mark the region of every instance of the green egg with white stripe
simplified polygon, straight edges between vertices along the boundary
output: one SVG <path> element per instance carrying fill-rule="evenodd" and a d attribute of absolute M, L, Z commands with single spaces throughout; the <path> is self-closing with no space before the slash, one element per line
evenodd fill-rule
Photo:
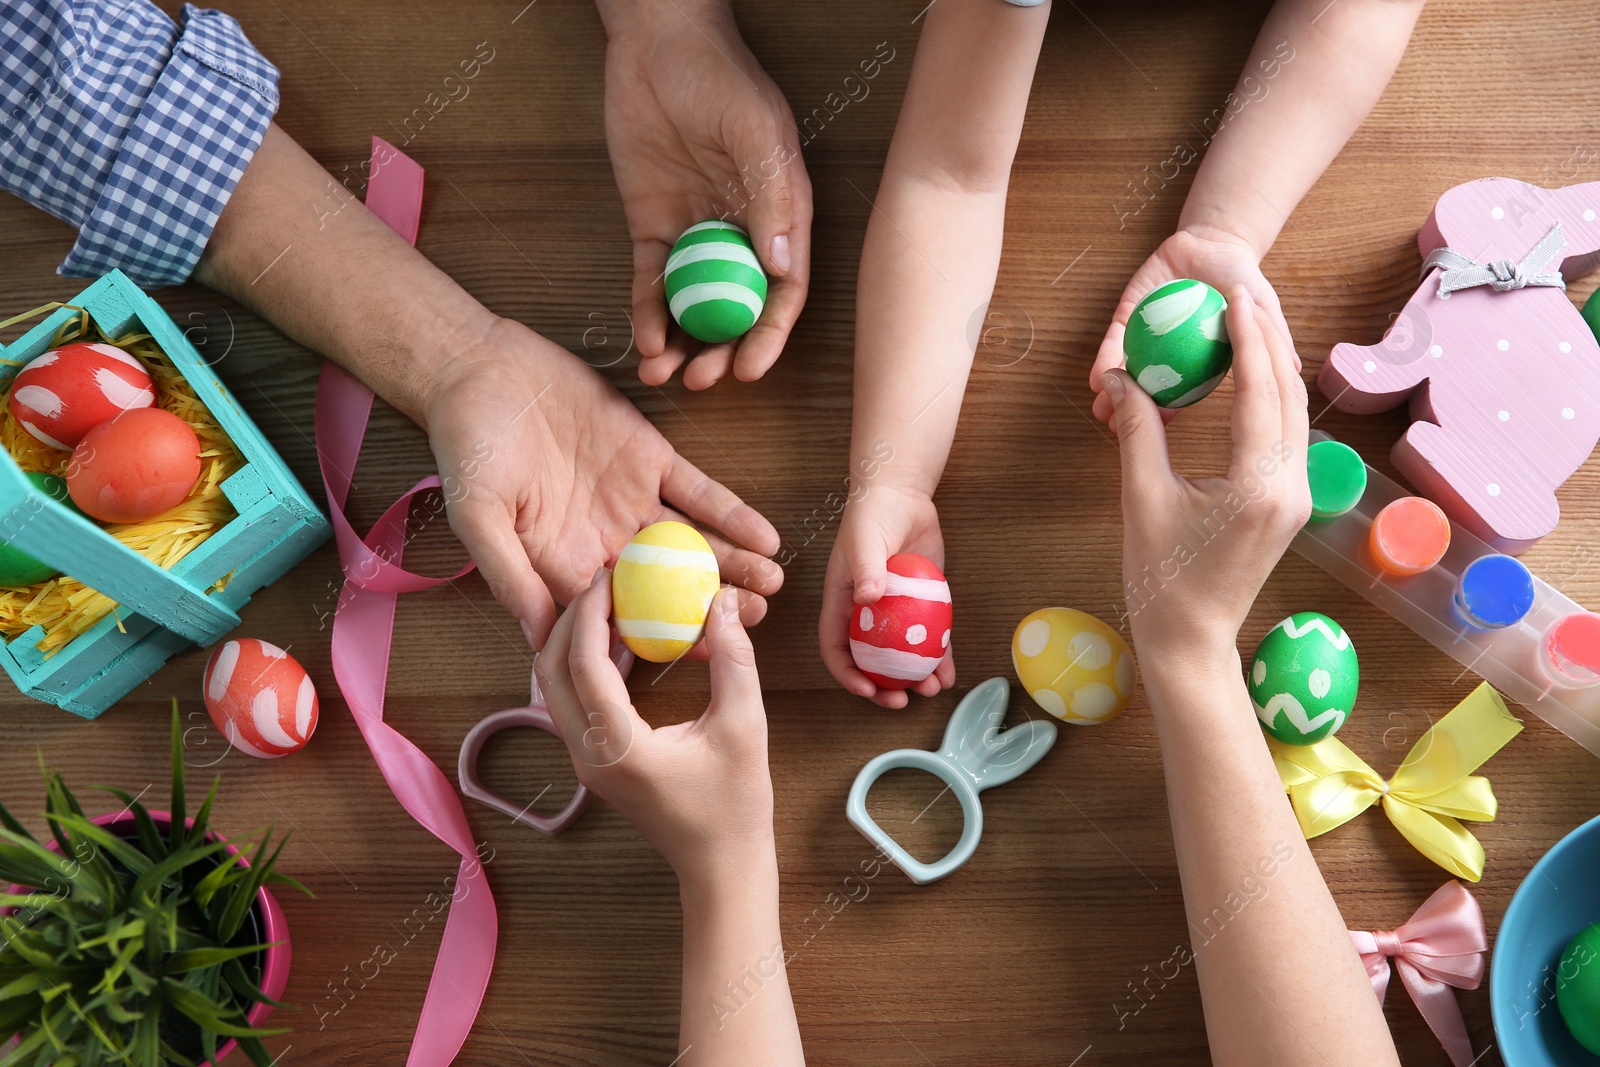
<path fill-rule="evenodd" d="M 672 662 L 691 649 L 702 638 L 709 607 L 720 585 L 719 566 L 708 541 L 693 527 L 674 521 L 662 521 L 644 528 L 623 548 L 612 576 L 613 622 L 624 644 L 636 655 L 652 662 Z"/>
<path fill-rule="evenodd" d="M 1213 391 L 1230 370 L 1233 354 L 1225 322 L 1227 303 L 1220 292 L 1199 280 L 1183 279 L 1159 287 L 1139 302 L 1128 322 L 1123 343 L 1128 374 L 1163 408 L 1180 408 L 1195 403 Z"/>
<path fill-rule="evenodd" d="M 730 222 L 712 219 L 689 227 L 673 247 L 665 268 L 665 292 L 672 315 L 686 333 L 705 343 L 722 343 L 746 334 L 760 316 L 767 294 L 767 279 L 745 230 Z"/>

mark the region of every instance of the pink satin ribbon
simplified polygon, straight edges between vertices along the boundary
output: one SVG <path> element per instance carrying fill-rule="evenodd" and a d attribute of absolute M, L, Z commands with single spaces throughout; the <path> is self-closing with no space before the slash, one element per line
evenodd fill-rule
<path fill-rule="evenodd" d="M 1487 942 L 1482 910 L 1473 896 L 1459 881 L 1452 880 L 1439 888 L 1405 923 L 1393 931 L 1350 931 L 1350 935 L 1361 957 L 1380 1003 L 1386 995 L 1392 958 L 1405 988 L 1456 1067 L 1469 1067 L 1474 1061 L 1471 1045 L 1453 988 L 1476 989 L 1482 980 Z"/>
<path fill-rule="evenodd" d="M 455 1059 L 475 1020 L 493 965 L 497 935 L 497 912 L 462 805 L 446 775 L 418 748 L 383 719 L 383 704 L 398 593 L 430 588 L 470 572 L 470 562 L 451 578 L 426 577 L 401 568 L 412 497 L 440 487 L 438 476 L 423 478 L 392 505 L 362 538 L 343 513 L 374 397 L 370 390 L 331 363 L 323 363 L 314 414 L 317 450 L 345 580 L 335 615 L 331 654 L 334 675 L 377 765 L 402 806 L 423 826 L 462 856 L 449 915 L 407 1062 L 408 1067 L 445 1067 Z M 379 138 L 373 138 L 373 163 L 366 204 L 385 222 L 414 242 L 422 185 L 421 167 Z"/>

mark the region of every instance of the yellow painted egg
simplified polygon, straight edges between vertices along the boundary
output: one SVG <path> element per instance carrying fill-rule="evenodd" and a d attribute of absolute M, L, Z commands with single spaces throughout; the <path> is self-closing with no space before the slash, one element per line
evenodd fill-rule
<path fill-rule="evenodd" d="M 1088 613 L 1064 607 L 1051 607 L 1032 612 L 1017 625 L 1012 642 L 1013 665 L 1021 685 L 1038 705 L 1053 716 L 1073 724 L 1103 723 L 1117 716 L 1127 707 L 1135 688 L 1136 670 L 1131 648 L 1116 630 Z"/>
<path fill-rule="evenodd" d="M 612 576 L 613 622 L 624 643 L 637 657 L 654 662 L 672 662 L 691 649 L 702 637 L 709 608 L 720 584 L 718 563 L 706 539 L 696 529 L 677 521 L 663 521 L 644 528 L 623 548 Z"/>

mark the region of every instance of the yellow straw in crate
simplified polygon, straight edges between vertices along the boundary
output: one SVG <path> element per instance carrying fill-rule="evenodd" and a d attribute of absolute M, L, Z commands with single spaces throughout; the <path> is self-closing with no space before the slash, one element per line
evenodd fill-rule
<path fill-rule="evenodd" d="M 108 534 L 164 568 L 170 568 L 234 518 L 235 510 L 221 491 L 221 483 L 244 464 L 238 451 L 187 382 L 148 333 L 133 333 L 117 338 L 107 337 L 82 310 L 57 333 L 52 347 L 80 340 L 104 341 L 129 353 L 145 366 L 157 386 L 158 405 L 180 418 L 193 429 L 201 444 L 202 472 L 188 498 L 177 507 L 143 523 L 106 526 Z M 66 574 L 27 587 L 0 590 L 0 633 L 10 640 L 36 625 L 44 631 L 37 648 L 47 656 L 61 649 L 117 609 L 117 603 Z M 22 430 L 11 416 L 8 404 L 0 404 L 0 443 L 23 470 L 64 475 L 72 453 L 44 445 Z M 22 318 L 57 307 L 50 304 Z"/>

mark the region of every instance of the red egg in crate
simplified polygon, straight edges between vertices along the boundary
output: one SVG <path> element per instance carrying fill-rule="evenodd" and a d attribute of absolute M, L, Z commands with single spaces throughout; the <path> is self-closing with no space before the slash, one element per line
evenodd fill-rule
<path fill-rule="evenodd" d="M 216 727 L 234 747 L 249 755 L 264 759 L 275 759 L 299 750 L 308 742 L 318 723 L 319 704 L 313 682 L 301 664 L 280 647 L 257 639 L 230 639 L 215 651 L 206 668 L 203 683 L 206 707 Z"/>
<path fill-rule="evenodd" d="M 924 556 L 904 552 L 888 559 L 885 594 L 873 605 L 852 605 L 849 629 L 851 654 L 857 667 L 881 688 L 895 690 L 906 689 L 931 676 L 950 648 L 953 607 L 948 584 L 939 568 Z"/>
<path fill-rule="evenodd" d="M 150 374 L 134 356 L 105 343 L 73 343 L 45 352 L 28 363 L 15 377 L 8 406 L 14 419 L 31 436 L 48 447 L 73 449 L 92 428 L 124 411 L 152 406 L 157 395 Z"/>

